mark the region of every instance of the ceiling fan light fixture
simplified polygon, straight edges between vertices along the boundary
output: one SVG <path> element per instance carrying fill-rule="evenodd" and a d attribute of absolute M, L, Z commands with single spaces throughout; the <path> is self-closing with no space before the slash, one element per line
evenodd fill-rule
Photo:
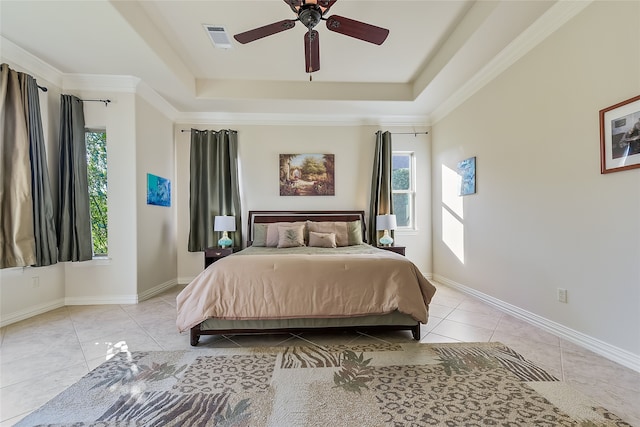
<path fill-rule="evenodd" d="M 305 3 L 301 8 L 298 14 L 299 19 L 302 24 L 310 30 L 314 28 L 320 21 L 322 17 L 322 10 L 317 4 L 313 3 Z"/>

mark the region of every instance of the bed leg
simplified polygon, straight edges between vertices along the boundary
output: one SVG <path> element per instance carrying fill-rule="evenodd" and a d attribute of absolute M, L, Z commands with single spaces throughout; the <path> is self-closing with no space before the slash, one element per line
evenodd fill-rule
<path fill-rule="evenodd" d="M 201 326 L 197 325 L 193 327 L 192 327 L 190 331 L 190 342 L 191 346 L 197 346 L 199 342 L 200 334 L 200 327 Z"/>
<path fill-rule="evenodd" d="M 420 339 L 420 323 L 417 324 L 411 328 L 412 336 L 413 334 L 413 339 L 419 341 Z"/>

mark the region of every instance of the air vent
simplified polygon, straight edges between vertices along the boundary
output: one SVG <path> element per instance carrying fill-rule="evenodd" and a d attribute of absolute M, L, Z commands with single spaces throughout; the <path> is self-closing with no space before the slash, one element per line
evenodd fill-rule
<path fill-rule="evenodd" d="M 224 27 L 212 25 L 205 24 L 204 27 L 211 39 L 213 43 L 216 48 L 227 49 L 233 48 L 232 47 L 231 41 Z"/>

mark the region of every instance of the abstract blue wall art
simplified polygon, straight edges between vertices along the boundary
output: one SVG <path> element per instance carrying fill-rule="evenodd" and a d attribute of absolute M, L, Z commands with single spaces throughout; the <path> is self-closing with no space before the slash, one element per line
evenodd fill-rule
<path fill-rule="evenodd" d="M 164 178 L 151 174 L 147 174 L 147 204 L 167 207 L 171 207 L 171 184 L 169 179 Z"/>
<path fill-rule="evenodd" d="M 476 193 L 476 157 L 472 157 L 459 162 L 457 167 L 461 180 L 460 191 L 459 195 L 462 196 Z"/>

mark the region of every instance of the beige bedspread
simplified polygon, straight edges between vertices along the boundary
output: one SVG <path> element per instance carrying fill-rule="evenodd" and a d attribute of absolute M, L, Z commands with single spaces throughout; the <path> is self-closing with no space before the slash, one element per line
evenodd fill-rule
<path fill-rule="evenodd" d="M 370 314 L 386 314 L 396 310 L 408 314 L 418 321 L 427 323 L 428 305 L 436 289 L 407 258 L 389 251 L 380 250 L 365 244 L 361 250 L 350 247 L 341 252 L 339 247 L 317 252 L 306 248 L 286 251 L 270 248 L 245 250 L 217 261 L 196 277 L 177 297 L 177 326 L 180 331 L 185 331 L 211 317 L 226 319 L 260 319 L 349 317 Z"/>

